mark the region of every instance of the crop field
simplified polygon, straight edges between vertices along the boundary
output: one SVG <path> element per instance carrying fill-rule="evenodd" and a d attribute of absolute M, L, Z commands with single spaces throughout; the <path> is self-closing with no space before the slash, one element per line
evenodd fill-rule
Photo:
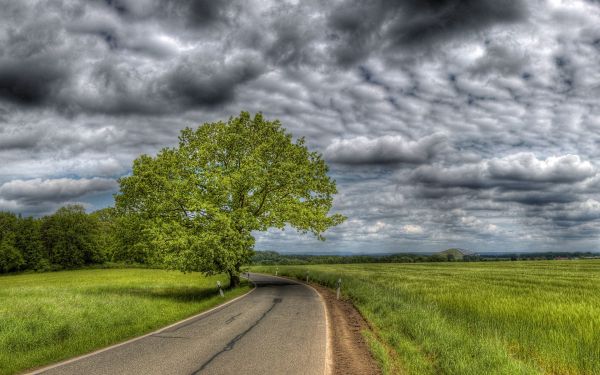
<path fill-rule="evenodd" d="M 279 266 L 279 274 L 305 279 L 307 269 L 310 279 L 331 287 L 342 277 L 342 296 L 351 298 L 355 305 L 372 326 L 374 334 L 365 333 L 373 352 L 388 374 L 600 374 L 600 261 L 592 260 L 572 261 L 541 261 L 454 263 L 323 265 L 300 266 Z M 275 267 L 254 267 L 255 271 L 273 273 Z"/>
<path fill-rule="evenodd" d="M 197 273 L 184 274 L 176 271 L 137 269 L 111 269 L 107 270 L 87 270 L 5 276 L 0 276 L 0 374 L 10 374 L 34 367 L 58 361 L 146 333 L 222 303 L 224 299 L 218 296 L 216 280 L 226 283 L 226 276 L 204 277 Z M 240 295 L 249 290 L 248 284 L 244 284 L 239 288 L 226 292 L 226 299 Z"/>

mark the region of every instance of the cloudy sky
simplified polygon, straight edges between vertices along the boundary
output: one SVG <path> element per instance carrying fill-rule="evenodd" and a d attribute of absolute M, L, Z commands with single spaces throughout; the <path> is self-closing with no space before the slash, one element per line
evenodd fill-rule
<path fill-rule="evenodd" d="M 257 248 L 285 251 L 346 252 L 433 251 L 455 246 L 481 251 L 599 250 L 600 239 L 600 0 L 418 0 L 326 1 L 192 0 L 0 1 L 0 209 L 37 216 L 52 212 L 62 204 L 80 202 L 91 211 L 111 204 L 117 178 L 128 173 L 134 157 L 173 145 L 181 128 L 230 117 L 242 111 L 263 112 L 268 119 L 278 118 L 295 136 L 305 136 L 310 147 L 323 153 L 340 188 L 334 209 L 348 216 L 348 222 L 329 232 L 325 243 L 284 230 L 260 235 Z"/>

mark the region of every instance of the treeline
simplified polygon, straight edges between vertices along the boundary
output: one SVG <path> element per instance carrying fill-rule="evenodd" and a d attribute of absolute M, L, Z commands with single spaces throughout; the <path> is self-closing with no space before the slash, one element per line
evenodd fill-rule
<path fill-rule="evenodd" d="M 374 255 L 350 255 L 346 256 L 336 255 L 284 255 L 274 251 L 256 251 L 251 260 L 252 265 L 296 265 L 319 264 L 341 264 L 364 263 L 403 263 L 426 262 L 434 262 L 447 261 L 447 257 L 425 255 L 421 254 L 410 254 Z"/>
<path fill-rule="evenodd" d="M 481 257 L 486 260 L 493 260 L 497 261 L 504 260 L 508 261 L 529 260 L 556 260 L 579 259 L 600 258 L 600 254 L 591 252 L 540 252 L 536 253 L 514 253 L 492 254 L 485 254 Z"/>
<path fill-rule="evenodd" d="M 147 253 L 139 219 L 115 214 L 114 208 L 107 208 L 88 214 L 81 205 L 70 205 L 61 208 L 51 215 L 39 218 L 23 217 L 7 212 L 0 212 L 0 273 L 14 272 L 28 270 L 47 271 L 76 268 L 96 264 L 102 264 L 108 261 L 117 262 L 146 263 Z"/>
<path fill-rule="evenodd" d="M 550 260 L 577 259 L 600 258 L 600 254 L 589 252 L 555 252 L 533 253 L 505 254 L 484 254 L 464 255 L 461 259 L 457 259 L 451 254 L 412 254 L 408 253 L 402 254 L 380 255 L 354 255 L 350 256 L 334 255 L 286 255 L 273 251 L 256 251 L 251 260 L 252 265 L 297 265 L 320 264 L 341 264 L 364 263 L 404 263 L 427 262 L 460 262 L 510 261 L 525 260 Z"/>

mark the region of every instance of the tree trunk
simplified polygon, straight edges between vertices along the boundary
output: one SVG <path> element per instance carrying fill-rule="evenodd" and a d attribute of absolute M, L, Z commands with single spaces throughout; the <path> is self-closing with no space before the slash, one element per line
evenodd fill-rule
<path fill-rule="evenodd" d="M 239 273 L 234 271 L 228 271 L 229 278 L 230 282 L 229 287 L 230 289 L 239 286 L 240 282 L 240 280 Z"/>

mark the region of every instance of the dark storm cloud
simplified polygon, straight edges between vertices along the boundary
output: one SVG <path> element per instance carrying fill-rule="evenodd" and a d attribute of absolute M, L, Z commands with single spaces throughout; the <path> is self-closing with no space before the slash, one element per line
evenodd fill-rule
<path fill-rule="evenodd" d="M 44 104 L 52 99 L 64 85 L 66 85 L 70 75 L 69 68 L 69 61 L 62 55 L 61 28 L 59 21 L 51 19 L 42 19 L 37 21 L 30 19 L 24 21 L 16 27 L 9 28 L 0 40 L 0 47 L 2 51 L 0 55 L 0 99 L 24 106 L 34 106 Z M 7 15 L 17 15 L 23 10 L 16 6 L 6 6 Z"/>
<path fill-rule="evenodd" d="M 215 22 L 221 21 L 226 19 L 226 13 L 229 7 L 232 5 L 233 1 L 229 0 L 218 1 L 208 0 L 189 0 L 187 1 L 183 1 L 183 8 L 188 11 L 190 24 L 197 27 L 211 26 L 209 25 Z"/>
<path fill-rule="evenodd" d="M 572 192 L 566 191 L 559 191 L 555 192 L 549 191 L 537 190 L 535 191 L 530 191 L 526 192 L 518 191 L 512 191 L 505 193 L 499 194 L 493 199 L 498 202 L 514 202 L 529 206 L 548 206 L 549 204 L 556 203 L 562 204 L 575 202 L 580 199 L 577 195 Z M 533 187 L 529 186 L 527 187 L 530 189 Z"/>
<path fill-rule="evenodd" d="M 214 23 L 227 20 L 229 11 L 234 3 L 232 0 L 222 0 L 218 1 L 210 0 L 168 0 L 164 1 L 144 0 L 93 0 L 94 3 L 101 4 L 111 9 L 120 16 L 131 19 L 167 18 L 174 18 L 186 21 L 186 26 L 203 28 L 214 25 Z"/>
<path fill-rule="evenodd" d="M 18 104 L 28 106 L 33 106 L 47 103 L 58 91 L 68 78 L 68 72 L 64 69 L 48 59 L 40 58 L 36 58 L 23 61 L 4 61 L 0 60 L 0 98 Z"/>
<path fill-rule="evenodd" d="M 421 164 L 428 162 L 442 146 L 442 144 L 446 139 L 445 135 L 438 134 L 431 136 L 425 137 L 416 141 L 408 141 L 400 136 L 385 136 L 372 139 L 365 137 L 359 137 L 347 139 L 335 139 L 325 150 L 325 157 L 330 161 L 342 164 L 379 164 L 398 163 Z"/>
<path fill-rule="evenodd" d="M 388 32 L 394 44 L 401 45 L 412 45 L 438 39 L 444 39 L 462 33 L 480 30 L 499 23 L 509 23 L 522 20 L 525 16 L 526 11 L 525 4 L 519 0 L 428 0 L 424 1 L 403 1 L 402 14 L 395 13 L 394 17 L 401 17 L 395 21 L 404 21 L 395 23 L 391 26 Z M 396 8 L 399 2 L 390 0 L 388 6 L 392 9 Z"/>
<path fill-rule="evenodd" d="M 311 44 L 314 39 L 314 31 L 306 28 L 308 25 L 297 22 L 297 14 L 288 11 L 286 12 L 277 12 L 277 19 L 273 24 L 275 40 L 265 48 L 265 56 L 271 60 L 274 64 L 284 67 L 297 67 L 303 65 L 313 65 L 316 54 Z"/>
<path fill-rule="evenodd" d="M 28 129 L 28 131 L 12 131 L 4 130 L 0 127 L 0 150 L 15 150 L 24 149 L 26 150 L 34 148 L 38 146 L 41 140 L 40 134 L 41 132 L 37 130 Z"/>
<path fill-rule="evenodd" d="M 331 12 L 329 23 L 333 31 L 332 38 L 338 42 L 335 50 L 340 64 L 347 65 L 355 63 L 363 59 L 376 49 L 385 48 L 426 47 L 437 41 L 444 40 L 467 33 L 486 29 L 496 24 L 511 23 L 523 20 L 526 16 L 527 10 L 524 3 L 519 0 L 439 0 L 411 1 L 381 0 L 368 2 L 345 0 Z"/>
<path fill-rule="evenodd" d="M 173 71 L 166 76 L 166 84 L 167 90 L 165 94 L 168 99 L 176 101 L 185 107 L 214 106 L 229 102 L 234 98 L 236 87 L 257 77 L 265 70 L 259 61 L 249 56 L 240 58 L 228 64 L 210 63 L 198 64 L 193 60 L 186 60 Z"/>

